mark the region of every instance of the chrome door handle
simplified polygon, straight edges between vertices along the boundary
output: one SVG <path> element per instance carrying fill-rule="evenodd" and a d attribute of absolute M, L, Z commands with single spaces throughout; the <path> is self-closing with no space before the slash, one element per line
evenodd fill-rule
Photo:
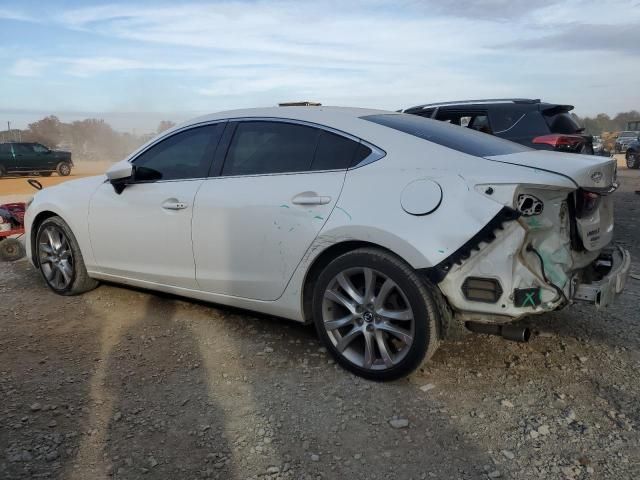
<path fill-rule="evenodd" d="M 331 201 L 331 197 L 327 196 L 322 196 L 306 194 L 300 194 L 293 198 L 292 201 L 293 204 L 302 205 L 323 205 L 327 204 Z"/>
<path fill-rule="evenodd" d="M 162 208 L 166 210 L 180 210 L 185 209 L 189 206 L 186 203 L 177 201 L 166 201 L 162 204 Z"/>

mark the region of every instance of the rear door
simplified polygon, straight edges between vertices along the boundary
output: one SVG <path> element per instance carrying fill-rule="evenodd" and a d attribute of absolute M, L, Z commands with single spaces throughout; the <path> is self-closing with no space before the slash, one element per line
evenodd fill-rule
<path fill-rule="evenodd" d="M 13 149 L 15 165 L 15 170 L 23 172 L 30 171 L 34 170 L 35 162 L 35 155 L 31 144 L 27 143 L 13 143 Z"/>
<path fill-rule="evenodd" d="M 248 120 L 235 123 L 229 133 L 229 148 L 215 162 L 220 175 L 205 181 L 196 198 L 193 225 L 193 239 L 197 281 L 201 289 L 214 293 L 260 300 L 275 300 L 282 294 L 295 269 L 331 213 L 341 192 L 347 168 L 358 158 L 366 153 L 358 140 L 307 125 L 280 121 L 264 121 Z"/>

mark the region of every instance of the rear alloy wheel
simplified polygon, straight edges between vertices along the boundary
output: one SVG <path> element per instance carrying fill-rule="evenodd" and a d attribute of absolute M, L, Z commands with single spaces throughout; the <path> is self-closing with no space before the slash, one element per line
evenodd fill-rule
<path fill-rule="evenodd" d="M 57 166 L 56 170 L 57 172 L 60 176 L 69 176 L 71 172 L 71 167 L 69 163 L 67 162 L 60 162 Z"/>
<path fill-rule="evenodd" d="M 5 261 L 15 261 L 20 259 L 25 256 L 25 250 L 22 244 L 18 239 L 12 238 L 4 239 L 0 238 L 0 256 L 0 260 Z"/>
<path fill-rule="evenodd" d="M 629 169 L 636 169 L 640 168 L 640 162 L 639 153 L 634 151 L 628 150 L 627 150 L 625 158 L 626 158 L 626 164 Z"/>
<path fill-rule="evenodd" d="M 437 330 L 438 311 L 430 287 L 419 278 L 412 268 L 396 257 L 384 251 L 366 248 L 346 253 L 332 261 L 321 274 L 315 287 L 313 304 L 314 320 L 318 333 L 338 362 L 347 369 L 365 378 L 382 381 L 397 379 L 411 372 L 434 353 L 438 345 Z"/>
<path fill-rule="evenodd" d="M 36 254 L 40 271 L 48 286 L 55 292 L 62 295 L 73 295 L 83 293 L 96 287 L 99 283 L 88 276 L 78 244 L 73 234 L 65 222 L 60 217 L 49 217 L 39 227 L 36 239 Z"/>

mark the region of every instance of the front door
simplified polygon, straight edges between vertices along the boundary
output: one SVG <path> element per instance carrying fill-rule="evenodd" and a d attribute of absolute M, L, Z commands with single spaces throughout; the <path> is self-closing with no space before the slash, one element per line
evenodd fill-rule
<path fill-rule="evenodd" d="M 341 192 L 347 168 L 356 156 L 360 146 L 357 141 L 309 126 L 275 121 L 240 121 L 237 125 L 219 176 L 205 181 L 196 198 L 193 225 L 194 254 L 196 262 L 196 278 L 201 289 L 214 293 L 261 300 L 275 300 L 282 294 L 299 263 L 329 217 Z"/>
<path fill-rule="evenodd" d="M 33 170 L 39 170 L 43 171 L 50 170 L 54 170 L 56 166 L 56 162 L 55 155 L 53 152 L 43 145 L 38 143 L 33 143 L 32 148 L 34 153 L 33 156 Z"/>
<path fill-rule="evenodd" d="M 89 228 L 94 256 L 102 272 L 118 276 L 184 288 L 196 288 L 195 271 L 191 237 L 191 226 L 195 196 L 208 173 L 213 155 L 224 123 L 193 128 L 171 135 L 157 143 L 132 160 L 134 167 L 134 180 L 119 195 L 110 183 L 105 183 L 96 191 L 91 200 L 89 214 Z"/>

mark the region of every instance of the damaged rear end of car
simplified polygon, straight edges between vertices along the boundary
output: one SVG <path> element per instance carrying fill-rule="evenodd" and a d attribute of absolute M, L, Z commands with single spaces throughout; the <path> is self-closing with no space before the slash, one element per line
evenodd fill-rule
<path fill-rule="evenodd" d="M 503 205 L 502 210 L 474 237 L 439 266 L 439 287 L 447 298 L 456 318 L 473 331 L 510 337 L 498 326 L 508 324 L 525 316 L 556 310 L 574 302 L 589 302 L 599 309 L 608 306 L 623 289 L 630 266 L 630 257 L 627 251 L 612 244 L 614 220 L 612 195 L 616 189 L 616 163 L 610 159 L 542 152 L 524 152 L 486 158 L 503 164 L 524 166 L 531 170 L 530 182 L 491 182 L 468 180 L 476 192 Z M 520 330 L 510 339 L 525 341 L 529 337 Z M 545 177 L 545 182 L 537 182 L 537 177 Z M 549 183 L 550 176 L 559 179 Z"/>

